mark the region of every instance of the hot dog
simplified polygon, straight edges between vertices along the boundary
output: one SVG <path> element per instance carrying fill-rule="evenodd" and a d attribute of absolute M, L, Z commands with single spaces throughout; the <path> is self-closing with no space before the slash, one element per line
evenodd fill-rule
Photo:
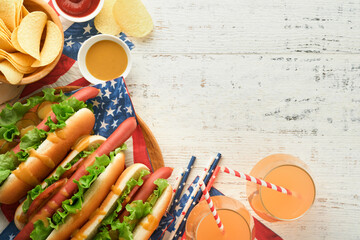
<path fill-rule="evenodd" d="M 75 232 L 72 237 L 73 240 L 96 239 L 125 239 L 144 240 L 149 238 L 158 225 L 170 202 L 172 190 L 166 179 L 172 174 L 172 168 L 162 167 L 150 175 L 149 169 L 144 164 L 134 164 L 125 170 L 112 188 L 111 191 L 98 209 L 89 220 L 80 230 Z"/>
<path fill-rule="evenodd" d="M 97 96 L 99 92 L 99 89 L 92 87 L 87 87 L 82 89 L 81 89 L 75 93 L 70 97 L 72 97 L 80 101 L 85 102 L 89 99 L 93 98 Z M 48 120 L 49 119 L 45 118 L 36 126 L 36 128 L 41 129 L 47 132 L 50 130 L 49 126 L 45 124 Z M 51 111 L 49 115 L 51 119 L 54 123 L 57 123 L 57 119 L 55 114 Z M 19 144 L 11 150 L 15 153 L 18 153 L 20 150 L 20 144 Z M 52 89 L 51 92 L 55 92 L 55 89 Z M 46 98 L 44 97 L 45 100 L 50 98 Z M 63 96 L 62 93 L 59 95 Z M 60 98 L 60 99 L 64 99 L 62 98 L 64 97 Z M 55 104 L 58 102 L 54 102 Z M 57 99 L 60 97 L 56 98 Z"/>
<path fill-rule="evenodd" d="M 72 148 L 73 149 L 68 155 L 50 175 L 45 180 L 42 184 L 37 186 L 28 193 L 25 201 L 21 203 L 17 209 L 14 220 L 16 225 L 21 230 L 31 217 L 53 196 L 57 193 L 74 171 L 74 167 L 77 168 L 83 163 L 84 159 L 95 151 L 106 139 L 104 137 L 96 135 L 87 135 L 82 137 L 77 142 Z M 44 197 L 40 195 L 46 195 Z"/>
<path fill-rule="evenodd" d="M 121 152 L 123 143 L 131 136 L 137 125 L 135 118 L 133 117 L 124 121 L 109 138 L 100 145 L 92 154 L 88 156 L 80 166 L 59 190 L 45 203 L 41 204 L 43 206 L 32 216 L 30 216 L 29 220 L 16 237 L 15 239 L 68 239 L 71 233 L 83 225 L 83 224 L 102 202 L 124 168 L 124 154 Z"/>
<path fill-rule="evenodd" d="M 45 124 L 41 123 L 35 128 L 26 133 L 20 140 L 20 143 L 13 150 L 1 155 L 0 156 L 1 163 L 7 163 L 0 166 L 0 203 L 12 204 L 18 201 L 31 189 L 40 183 L 59 163 L 64 157 L 78 138 L 91 132 L 95 122 L 95 118 L 92 112 L 83 101 L 87 100 L 88 98 L 96 96 L 99 90 L 92 87 L 88 87 L 81 90 L 69 98 L 57 104 L 51 106 L 55 118 L 48 117 Z"/>
<path fill-rule="evenodd" d="M 141 191 L 138 191 L 132 200 L 133 201 L 141 200 L 143 202 L 147 200 L 153 192 L 157 186 L 154 182 L 155 180 L 160 179 L 167 179 L 171 176 L 172 170 L 171 168 L 164 167 L 159 169 L 158 169 L 155 173 L 151 174 L 149 178 L 145 180 L 143 185 L 141 189 Z M 130 212 L 125 209 L 124 210 L 119 217 L 119 218 L 121 222 L 123 221 L 125 216 L 129 216 Z"/>

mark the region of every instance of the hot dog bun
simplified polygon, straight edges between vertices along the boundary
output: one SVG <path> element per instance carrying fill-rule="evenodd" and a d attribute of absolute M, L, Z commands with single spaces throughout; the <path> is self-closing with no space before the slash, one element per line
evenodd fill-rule
<path fill-rule="evenodd" d="M 46 238 L 49 240 L 53 240 L 68 239 L 74 231 L 82 226 L 101 204 L 109 192 L 112 186 L 120 175 L 124 169 L 125 165 L 125 155 L 122 151 L 115 156 L 113 161 L 109 165 L 103 173 L 101 173 L 97 180 L 94 183 L 86 192 L 84 196 L 84 201 L 81 209 L 78 213 L 69 215 L 66 219 L 66 222 L 60 226 L 57 230 L 53 230 L 51 234 Z"/>
<path fill-rule="evenodd" d="M 21 163 L 11 174 L 5 181 L 0 188 L 0 203 L 10 204 L 18 201 L 31 189 L 42 181 L 59 163 L 65 156 L 72 146 L 80 136 L 85 135 L 90 133 L 95 123 L 95 118 L 93 113 L 89 109 L 83 108 L 78 111 L 66 121 L 66 126 L 62 129 L 57 130 L 54 132 L 49 134 L 46 140 L 39 146 L 37 150 L 32 150 L 29 157 L 26 162 Z"/>
<path fill-rule="evenodd" d="M 96 147 L 96 145 L 101 144 L 107 139 L 99 135 L 85 135 L 81 137 L 80 137 L 72 148 L 73 149 L 61 163 L 58 167 L 60 166 L 63 167 L 71 161 L 81 152 L 85 150 L 89 150 L 93 147 Z M 23 206 L 24 202 L 22 202 L 18 207 L 15 213 L 14 221 L 16 226 L 20 230 L 23 228 L 26 223 L 27 217 L 26 217 L 24 212 L 23 211 Z M 56 168 L 48 177 L 48 178 L 54 176 L 56 172 Z M 44 182 L 41 184 L 43 188 L 47 185 L 46 182 Z"/>
<path fill-rule="evenodd" d="M 91 217 L 87 223 L 78 231 L 73 234 L 72 240 L 88 240 L 93 238 L 96 234 L 100 226 L 103 219 L 114 211 L 117 205 L 117 200 L 124 190 L 128 181 L 133 178 L 137 179 L 139 177 L 142 170 L 149 170 L 146 166 L 142 164 L 134 164 L 126 169 L 116 182 L 116 184 L 112 187 L 111 191 L 98 209 Z M 156 229 L 170 202 L 172 194 L 172 187 L 168 185 L 157 201 L 152 210 L 151 214 L 143 218 L 134 230 L 133 232 L 134 240 L 144 240 L 149 238 L 155 229 Z M 141 191 L 141 188 L 138 190 Z"/>
<path fill-rule="evenodd" d="M 170 184 L 164 191 L 163 193 L 158 200 L 152 210 L 152 213 L 141 220 L 141 221 L 136 227 L 134 230 L 133 234 L 134 240 L 145 240 L 149 239 L 153 232 L 155 231 L 159 224 L 162 217 L 165 213 L 167 208 L 170 203 L 172 195 L 172 188 Z"/>

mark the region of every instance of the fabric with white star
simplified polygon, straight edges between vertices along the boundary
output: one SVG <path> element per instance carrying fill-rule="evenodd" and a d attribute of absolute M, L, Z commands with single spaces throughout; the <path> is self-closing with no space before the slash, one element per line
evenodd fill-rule
<path fill-rule="evenodd" d="M 121 77 L 114 80 L 109 81 L 93 86 L 94 87 L 100 89 L 98 96 L 86 102 L 92 104 L 95 117 L 96 120 L 94 128 L 94 133 L 105 137 L 109 137 L 114 130 L 125 120 L 130 117 L 135 117 L 135 112 L 131 100 L 128 94 L 124 79 Z M 70 95 L 77 91 L 68 93 Z"/>

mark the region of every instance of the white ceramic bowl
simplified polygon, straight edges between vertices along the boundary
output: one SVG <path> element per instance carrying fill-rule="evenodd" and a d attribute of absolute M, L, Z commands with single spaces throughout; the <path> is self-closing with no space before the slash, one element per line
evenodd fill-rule
<path fill-rule="evenodd" d="M 118 44 L 124 49 L 127 56 L 128 62 L 127 66 L 124 72 L 120 77 L 122 76 L 122 77 L 126 78 L 129 73 L 131 69 L 132 63 L 132 59 L 130 50 L 126 43 L 124 42 L 120 39 L 114 36 L 105 34 L 101 34 L 92 37 L 85 41 L 82 45 L 78 53 L 78 62 L 79 68 L 82 74 L 85 78 L 86 79 L 93 84 L 97 84 L 105 82 L 103 81 L 105 80 L 100 80 L 91 75 L 87 68 L 86 63 L 86 56 L 89 49 L 89 48 L 97 42 L 104 40 L 109 40 L 114 42 Z"/>
<path fill-rule="evenodd" d="M 61 10 L 56 1 L 57 0 L 52 0 L 53 5 L 55 9 L 60 15 L 68 20 L 75 22 L 85 22 L 90 20 L 94 18 L 101 10 L 104 4 L 105 0 L 100 0 L 100 1 L 97 7 L 93 12 L 86 16 L 82 17 L 76 17 L 68 14 Z M 63 0 L 59 0 L 61 1 Z"/>

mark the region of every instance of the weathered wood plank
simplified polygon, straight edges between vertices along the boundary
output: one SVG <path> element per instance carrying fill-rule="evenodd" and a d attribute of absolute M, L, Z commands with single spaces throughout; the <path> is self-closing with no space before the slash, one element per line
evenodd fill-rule
<path fill-rule="evenodd" d="M 263 1 L 257 0 L 252 1 L 228 0 L 219 1 L 199 0 L 195 1 L 191 0 L 176 1 L 152 0 L 148 7 L 154 18 L 155 30 L 150 37 L 144 40 L 136 41 L 136 51 L 144 53 L 248 53 L 294 53 L 298 52 L 309 53 L 360 53 L 360 0 L 347 0 L 339 1 L 317 0 L 294 1 L 288 0 Z"/>
<path fill-rule="evenodd" d="M 278 152 L 296 155 L 308 164 L 317 183 L 317 199 L 312 209 L 303 219 L 290 223 L 264 223 L 286 239 L 359 239 L 360 209 L 359 199 L 360 189 L 354 185 L 360 178 L 359 158 L 360 154 L 360 107 L 360 63 L 356 55 L 343 56 L 325 55 L 256 55 L 170 55 L 134 54 L 134 69 L 126 81 L 137 111 L 152 130 L 162 149 L 166 165 L 184 168 L 192 154 L 198 156 L 197 167 L 190 179 L 200 172 L 209 156 L 221 151 L 223 155 L 222 164 L 247 172 L 263 157 Z M 245 183 L 230 176 L 221 175 L 215 186 L 228 195 L 239 199 L 249 207 L 246 200 Z"/>

